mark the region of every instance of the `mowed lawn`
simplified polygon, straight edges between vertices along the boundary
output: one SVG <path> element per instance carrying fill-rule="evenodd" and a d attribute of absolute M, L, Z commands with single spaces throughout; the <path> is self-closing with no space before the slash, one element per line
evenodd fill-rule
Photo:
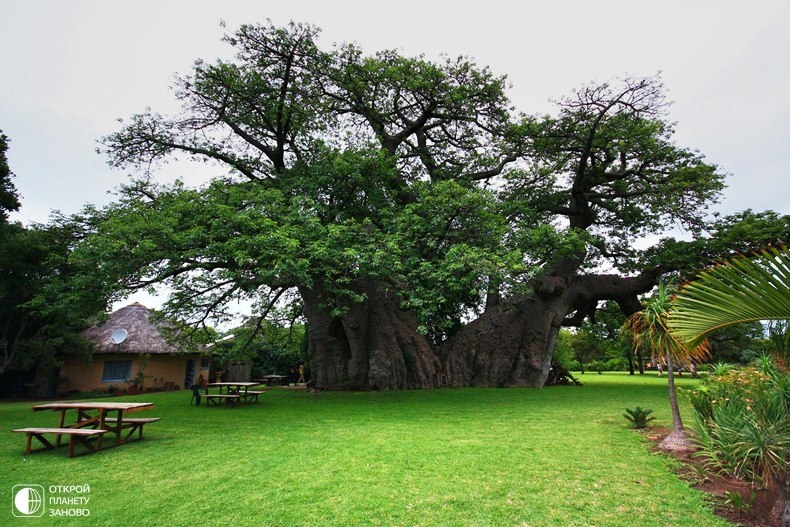
<path fill-rule="evenodd" d="M 191 392 L 174 392 L 121 398 L 117 400 L 153 401 L 157 408 L 136 416 L 159 416 L 163 420 L 146 426 L 146 440 L 69 460 L 64 449 L 23 456 L 24 435 L 10 433 L 11 429 L 30 426 L 55 426 L 57 413 L 30 411 L 31 403 L 0 403 L 0 460 L 5 498 L 0 506 L 0 525 L 271 526 L 531 526 L 728 526 L 713 514 L 711 502 L 672 472 L 677 463 L 665 456 L 652 453 L 648 440 L 626 426 L 623 409 L 638 406 L 653 408 L 657 426 L 671 425 L 665 377 L 589 373 L 581 377 L 585 386 L 536 389 L 441 389 L 421 391 L 310 394 L 305 390 L 273 389 L 260 397 L 260 403 L 238 408 L 189 406 Z M 89 485 L 87 516 L 26 518 L 12 516 L 12 487 L 21 484 L 36 484 L 44 487 Z M 683 377 L 678 385 L 688 387 L 697 381 Z"/>

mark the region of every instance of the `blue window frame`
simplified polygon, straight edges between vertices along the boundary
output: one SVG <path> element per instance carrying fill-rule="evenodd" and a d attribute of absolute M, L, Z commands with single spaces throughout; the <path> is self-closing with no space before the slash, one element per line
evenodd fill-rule
<path fill-rule="evenodd" d="M 105 360 L 102 378 L 102 382 L 127 382 L 131 377 L 132 360 Z"/>

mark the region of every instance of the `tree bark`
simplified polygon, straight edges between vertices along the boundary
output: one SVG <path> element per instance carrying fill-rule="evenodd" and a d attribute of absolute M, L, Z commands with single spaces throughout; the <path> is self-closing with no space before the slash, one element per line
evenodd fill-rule
<path fill-rule="evenodd" d="M 325 289 L 319 283 L 311 288 L 303 287 L 298 288 L 305 304 L 304 312 L 308 323 L 308 357 L 312 384 L 319 389 L 406 389 L 434 387 L 437 382 L 438 362 L 434 351 L 423 336 L 418 333 L 416 317 L 411 312 L 401 309 L 396 295 L 382 291 L 371 284 L 359 285 L 357 291 L 366 295 L 365 301 L 347 305 L 344 315 L 333 317 Z"/>
<path fill-rule="evenodd" d="M 669 398 L 673 421 L 673 428 L 669 435 L 659 443 L 659 448 L 667 452 L 684 453 L 689 452 L 693 450 L 688 440 L 688 437 L 684 429 L 679 409 L 674 379 L 674 366 L 671 352 L 667 352 L 666 356 L 668 383 Z"/>
<path fill-rule="evenodd" d="M 534 295 L 519 295 L 507 299 L 464 328 L 444 346 L 444 373 L 449 386 L 483 386 L 498 387 L 517 386 L 542 387 L 548 375 L 557 334 L 566 313 L 553 302 L 544 300 Z"/>
<path fill-rule="evenodd" d="M 613 275 L 574 275 L 570 273 L 564 277 L 555 272 L 545 275 L 535 283 L 535 293 L 512 296 L 485 312 L 476 320 L 466 326 L 442 347 L 443 371 L 449 386 L 485 386 L 500 387 L 515 386 L 542 387 L 548 377 L 559 329 L 576 318 L 568 316 L 599 300 L 615 300 L 626 311 L 641 305 L 636 300 L 636 295 L 649 291 L 655 284 L 658 274 L 652 271 L 635 277 L 624 277 Z M 566 269 L 573 270 L 573 265 L 565 265 Z"/>
<path fill-rule="evenodd" d="M 548 378 L 559 329 L 570 320 L 568 316 L 598 300 L 616 300 L 623 306 L 639 305 L 633 300 L 637 294 L 648 291 L 655 283 L 655 275 L 648 273 L 635 277 L 623 277 L 612 275 L 587 275 L 562 277 L 552 273 L 537 281 L 534 293 L 515 295 L 501 301 L 463 328 L 439 350 L 434 350 L 417 329 L 417 320 L 413 313 L 400 308 L 398 297 L 369 283 L 357 284 L 357 292 L 365 294 L 365 301 L 346 305 L 344 314 L 334 317 L 329 306 L 333 304 L 321 284 L 298 288 L 306 306 L 304 310 L 308 323 L 308 357 L 312 383 L 318 389 L 397 389 L 428 388 L 442 385 L 455 386 L 507 387 L 515 386 L 542 387 Z"/>

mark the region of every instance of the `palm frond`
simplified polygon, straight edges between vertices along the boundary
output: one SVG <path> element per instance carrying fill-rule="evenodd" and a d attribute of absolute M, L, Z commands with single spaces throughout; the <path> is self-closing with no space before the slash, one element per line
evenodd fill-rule
<path fill-rule="evenodd" d="M 790 319 L 790 250 L 786 247 L 773 247 L 764 249 L 750 256 L 742 255 L 707 269 L 701 273 L 698 278 L 684 285 L 675 297 L 668 319 L 670 330 L 676 337 L 692 346 L 706 338 L 713 332 L 722 327 L 743 322 Z"/>
<path fill-rule="evenodd" d="M 636 312 L 627 319 L 623 326 L 631 330 L 635 349 L 646 349 L 652 355 L 663 357 L 669 352 L 679 362 L 687 364 L 693 361 L 698 362 L 708 359 L 710 352 L 710 344 L 704 339 L 693 346 L 689 346 L 674 335 L 669 331 L 668 322 L 671 303 L 671 288 L 662 282 L 654 296 L 647 301 L 642 311 Z"/>

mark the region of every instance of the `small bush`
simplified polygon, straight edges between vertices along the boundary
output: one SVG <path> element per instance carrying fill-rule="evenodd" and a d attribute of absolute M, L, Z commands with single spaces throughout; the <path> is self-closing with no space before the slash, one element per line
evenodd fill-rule
<path fill-rule="evenodd" d="M 622 358 L 613 358 L 606 361 L 605 364 L 606 371 L 625 371 L 627 368 L 627 361 Z"/>
<path fill-rule="evenodd" d="M 788 408 L 790 400 L 790 374 L 780 371 L 772 362 L 762 359 L 753 366 L 736 369 L 718 369 L 721 375 L 712 375 L 703 381 L 697 389 L 687 393 L 695 412 L 695 441 L 700 449 L 696 455 L 703 458 L 709 468 L 721 471 L 746 479 L 759 486 L 767 486 L 772 479 L 781 485 L 787 479 L 790 460 L 790 412 Z"/>
<path fill-rule="evenodd" d="M 633 410 L 626 408 L 627 413 L 622 415 L 631 423 L 631 427 L 637 429 L 642 429 L 646 428 L 649 422 L 655 419 L 655 417 L 649 415 L 653 412 L 652 409 L 642 409 L 639 405 Z"/>
<path fill-rule="evenodd" d="M 723 376 L 731 371 L 736 367 L 731 364 L 720 361 L 711 366 L 711 375 L 718 377 Z"/>
<path fill-rule="evenodd" d="M 587 369 L 591 371 L 595 371 L 599 373 L 600 374 L 604 371 L 606 370 L 606 365 L 603 361 L 597 360 L 596 361 L 592 361 L 587 365 Z"/>
<path fill-rule="evenodd" d="M 579 371 L 583 368 L 581 368 L 581 363 L 577 360 L 573 359 L 575 360 L 569 360 L 567 364 L 566 369 L 570 371 Z"/>
<path fill-rule="evenodd" d="M 726 503 L 733 507 L 737 511 L 744 513 L 748 513 L 752 508 L 756 500 L 756 492 L 752 489 L 749 499 L 745 499 L 739 492 L 732 491 L 728 491 L 725 493 L 726 499 Z"/>

